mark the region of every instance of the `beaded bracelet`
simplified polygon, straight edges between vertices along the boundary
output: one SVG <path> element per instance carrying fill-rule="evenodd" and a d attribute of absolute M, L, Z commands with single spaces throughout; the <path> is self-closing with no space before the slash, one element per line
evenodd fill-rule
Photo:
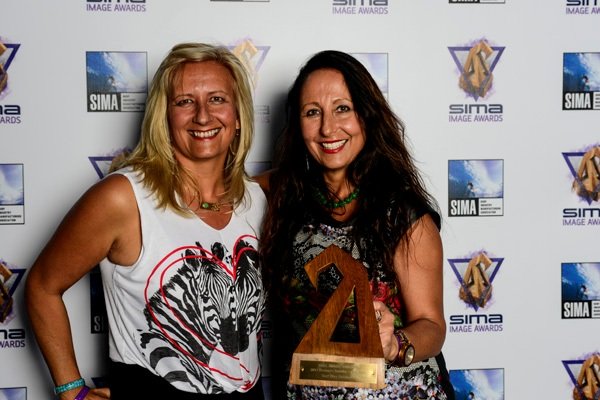
<path fill-rule="evenodd" d="M 54 389 L 54 393 L 57 395 L 70 390 L 81 387 L 85 385 L 85 381 L 82 377 L 78 379 L 67 383 L 62 385 L 56 386 Z"/>
<path fill-rule="evenodd" d="M 89 393 L 90 389 L 89 387 L 85 386 L 83 386 L 74 399 L 75 400 L 84 400 L 87 394 Z"/>

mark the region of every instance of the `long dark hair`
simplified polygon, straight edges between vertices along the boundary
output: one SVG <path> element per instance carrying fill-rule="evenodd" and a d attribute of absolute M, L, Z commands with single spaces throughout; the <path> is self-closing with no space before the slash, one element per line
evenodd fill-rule
<path fill-rule="evenodd" d="M 355 58 L 343 52 L 326 50 L 312 56 L 301 69 L 287 96 L 285 124 L 276 146 L 273 173 L 270 180 L 269 203 L 261 237 L 261 253 L 267 285 L 273 281 L 275 290 L 284 268 L 292 265 L 291 254 L 291 244 L 309 211 L 315 207 L 312 193 L 314 187 L 332 194 L 324 181 L 320 167 L 306 150 L 300 126 L 300 96 L 305 82 L 310 74 L 320 69 L 334 69 L 342 74 L 351 96 L 355 111 L 366 135 L 365 146 L 348 168 L 347 179 L 360 190 L 360 210 L 356 216 L 353 232 L 363 260 L 370 264 L 382 256 L 387 270 L 393 274 L 393 259 L 395 250 L 400 240 L 406 240 L 406 233 L 415 219 L 414 211 L 435 208 L 435 203 L 425 189 L 414 162 L 405 144 L 404 125 L 391 109 L 387 101 L 367 69 Z"/>

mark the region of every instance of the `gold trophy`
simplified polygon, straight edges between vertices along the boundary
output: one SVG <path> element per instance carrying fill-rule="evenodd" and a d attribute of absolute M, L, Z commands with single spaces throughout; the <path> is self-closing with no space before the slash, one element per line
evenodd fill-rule
<path fill-rule="evenodd" d="M 2 64 L 0 64 L 0 92 L 2 92 L 5 88 L 7 84 L 7 73 L 6 73 Z M 2 55 L 7 49 L 5 45 L 1 42 L 0 43 L 0 55 Z"/>
<path fill-rule="evenodd" d="M 600 394 L 600 354 L 594 354 L 585 360 L 580 371 L 577 381 L 577 386 L 573 391 L 573 399 L 578 400 L 590 400 L 597 399 Z"/>
<path fill-rule="evenodd" d="M 459 297 L 464 301 L 469 304 L 480 307 L 484 307 L 491 296 L 492 292 L 492 286 L 487 274 L 487 269 L 492 265 L 492 261 L 484 253 L 480 253 L 469 261 L 468 266 L 463 277 L 463 283 L 461 286 L 459 293 Z"/>
<path fill-rule="evenodd" d="M 485 97 L 492 83 L 492 75 L 488 63 L 488 58 L 493 54 L 493 50 L 486 42 L 482 40 L 475 45 L 470 49 L 466 60 L 463 67 L 463 71 L 459 81 L 459 85 L 462 89 L 471 94 L 480 97 Z"/>
<path fill-rule="evenodd" d="M 304 266 L 312 284 L 317 287 L 318 276 L 321 271 L 333 265 L 338 269 L 342 276 L 341 282 L 321 311 L 297 347 L 293 355 L 289 381 L 294 384 L 305 385 L 357 387 L 379 389 L 384 387 L 385 363 L 367 273 L 364 266 L 350 255 L 335 245 L 332 245 Z M 337 324 L 349 298 L 353 293 L 355 302 L 359 339 L 357 343 L 340 342 L 331 340 Z"/>
<path fill-rule="evenodd" d="M 12 273 L 4 263 L 0 262 L 0 322 L 4 322 L 12 310 L 13 300 L 8 291 L 5 287 L 4 283 L 6 283 L 10 277 L 11 277 Z"/>
<path fill-rule="evenodd" d="M 600 190 L 600 146 L 596 146 L 588 151 L 584 154 L 579 166 L 576 179 L 573 184 L 573 188 L 579 196 L 588 197 L 597 202 Z"/>

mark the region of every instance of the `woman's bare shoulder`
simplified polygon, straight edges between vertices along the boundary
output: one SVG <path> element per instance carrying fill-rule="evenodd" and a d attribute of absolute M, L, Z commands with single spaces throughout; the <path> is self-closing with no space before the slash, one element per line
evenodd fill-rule
<path fill-rule="evenodd" d="M 112 174 L 99 181 L 88 189 L 79 200 L 72 211 L 84 218 L 88 218 L 92 219 L 101 217 L 110 220 L 114 219 L 118 220 L 133 213 L 137 213 L 137 207 L 132 186 L 127 177 L 121 174 Z"/>

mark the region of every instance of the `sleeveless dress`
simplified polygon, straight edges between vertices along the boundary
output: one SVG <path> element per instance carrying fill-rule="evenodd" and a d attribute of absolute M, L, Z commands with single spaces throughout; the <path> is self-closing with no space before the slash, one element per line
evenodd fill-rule
<path fill-rule="evenodd" d="M 314 288 L 304 270 L 304 265 L 331 245 L 336 245 L 363 263 L 367 270 L 374 299 L 384 302 L 396 316 L 395 326 L 399 329 L 402 325 L 401 316 L 402 305 L 394 276 L 390 276 L 383 268 L 383 260 L 380 256 L 375 265 L 368 265 L 361 258 L 358 247 L 351 234 L 354 227 L 352 220 L 345 222 L 337 222 L 325 214 L 304 224 L 295 237 L 292 250 L 293 268 L 283 276 L 284 288 L 283 310 L 290 320 L 291 332 L 288 332 L 292 339 L 289 350 L 293 351 L 309 328 L 330 295 L 336 288 L 342 277 L 334 267 L 323 270 L 318 279 L 318 290 Z M 451 390 L 442 354 L 437 357 L 414 363 L 404 368 L 386 365 L 385 378 L 386 387 L 379 390 L 361 388 L 312 386 L 287 384 L 287 399 L 307 400 L 314 399 L 408 399 L 448 399 L 446 392 Z M 349 301 L 334 332 L 334 339 L 340 341 L 351 341 L 357 338 L 354 309 Z M 439 218 L 436 213 L 429 211 L 437 222 Z M 425 213 L 415 214 L 414 221 Z"/>

